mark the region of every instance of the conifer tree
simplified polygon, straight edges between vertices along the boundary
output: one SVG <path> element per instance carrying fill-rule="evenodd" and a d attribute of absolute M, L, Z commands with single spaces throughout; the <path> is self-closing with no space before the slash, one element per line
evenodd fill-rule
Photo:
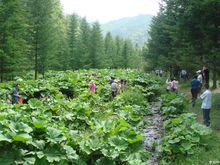
<path fill-rule="evenodd" d="M 83 18 L 80 20 L 80 24 L 79 29 L 77 33 L 77 53 L 78 63 L 77 68 L 89 68 L 90 66 L 90 58 L 89 60 L 90 52 L 90 46 L 91 42 L 90 38 L 91 34 L 91 28 L 89 24 L 86 19 L 87 18 Z"/>
<path fill-rule="evenodd" d="M 101 32 L 100 25 L 98 22 L 95 22 L 92 27 L 91 34 L 90 42 L 91 46 L 90 44 L 89 64 L 91 68 L 102 68 L 104 64 L 103 63 L 104 56 L 103 58 L 104 50 L 104 46 L 103 37 Z"/>
<path fill-rule="evenodd" d="M 116 66 L 116 46 L 114 41 L 112 37 L 110 32 L 108 32 L 105 37 L 104 43 L 105 49 L 104 47 L 105 51 L 105 55 L 104 59 L 105 67 L 115 68 Z"/>
<path fill-rule="evenodd" d="M 53 8 L 55 7 L 56 3 L 55 1 L 51 0 L 31 0 L 29 1 L 30 11 L 30 23 L 32 31 L 31 30 L 32 34 L 31 36 L 32 40 L 32 52 L 33 56 L 32 58 L 34 62 L 35 78 L 36 80 L 38 76 L 38 73 L 42 73 L 44 75 L 45 71 L 48 70 L 49 67 L 54 57 L 53 55 L 55 54 L 56 50 L 54 36 L 56 36 L 57 32 L 54 27 L 56 22 L 54 20 L 54 12 Z"/>
<path fill-rule="evenodd" d="M 27 24 L 26 14 L 25 7 L 23 1 L 17 0 L 1 0 L 0 3 L 0 77 L 2 82 L 3 80 L 3 76 L 11 77 L 12 78 L 13 77 L 23 70 L 25 70 L 28 65 L 27 58 L 28 46 L 26 41 L 27 33 L 26 33 L 28 25 Z"/>
<path fill-rule="evenodd" d="M 80 62 L 79 56 L 80 57 L 77 51 L 77 46 L 80 46 L 76 43 L 78 42 L 77 38 L 78 26 L 79 28 L 78 21 L 78 16 L 75 14 L 71 14 L 73 15 L 69 16 L 69 20 L 68 35 L 68 43 L 69 53 L 68 58 L 69 62 L 68 67 L 69 65 L 69 69 L 76 68 L 80 67 L 78 66 Z"/>

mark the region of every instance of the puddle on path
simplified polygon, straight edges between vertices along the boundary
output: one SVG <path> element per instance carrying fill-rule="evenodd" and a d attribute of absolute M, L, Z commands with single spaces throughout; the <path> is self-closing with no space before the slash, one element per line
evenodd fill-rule
<path fill-rule="evenodd" d="M 163 124 L 162 115 L 159 113 L 160 103 L 156 102 L 151 104 L 151 110 L 152 114 L 144 117 L 146 121 L 150 121 L 150 123 L 144 127 L 144 139 L 145 137 L 144 144 L 146 149 L 151 151 L 154 153 L 152 157 L 148 160 L 147 164 L 150 165 L 157 165 L 158 163 L 158 159 L 160 151 L 160 149 L 159 145 L 162 138 L 163 132 Z"/>

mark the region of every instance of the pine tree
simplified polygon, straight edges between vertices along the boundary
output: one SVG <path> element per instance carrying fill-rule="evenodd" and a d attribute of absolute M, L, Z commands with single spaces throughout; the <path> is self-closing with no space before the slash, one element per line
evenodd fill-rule
<path fill-rule="evenodd" d="M 69 20 L 68 37 L 68 43 L 69 53 L 68 58 L 69 62 L 68 66 L 70 66 L 67 68 L 71 69 L 73 68 L 75 69 L 79 67 L 80 62 L 79 55 L 77 53 L 77 46 L 80 46 L 76 43 L 78 42 L 77 36 L 78 38 L 77 34 L 79 26 L 78 23 L 78 16 L 75 14 L 71 14 L 73 15 L 69 16 Z"/>
<path fill-rule="evenodd" d="M 56 22 L 55 22 L 53 17 L 54 12 L 53 8 L 55 7 L 56 3 L 54 0 L 31 0 L 29 1 L 30 11 L 30 21 L 32 36 L 31 34 L 32 42 L 32 54 L 34 55 L 33 60 L 34 61 L 35 79 L 37 79 L 38 75 L 38 73 L 42 73 L 44 77 L 45 70 L 46 71 L 49 67 L 54 57 L 53 55 L 56 53 L 54 36 L 56 36 L 57 32 L 54 27 Z"/>
<path fill-rule="evenodd" d="M 119 68 L 123 67 L 122 61 L 123 61 L 122 53 L 123 49 L 123 45 L 124 43 L 123 39 L 122 39 L 118 36 L 116 36 L 115 41 L 116 51 L 115 64 L 115 68 Z"/>
<path fill-rule="evenodd" d="M 80 68 L 89 68 L 90 66 L 90 58 L 89 60 L 90 52 L 90 46 L 91 42 L 90 40 L 91 32 L 91 28 L 89 24 L 86 19 L 87 18 L 84 18 L 80 20 L 80 24 L 79 29 L 77 33 L 77 60 L 78 62 L 77 69 Z"/>
<path fill-rule="evenodd" d="M 64 70 L 68 69 L 68 62 L 69 64 L 68 55 L 68 50 L 67 31 L 67 21 L 64 15 L 63 14 L 62 7 L 60 3 L 60 0 L 54 0 L 53 2 L 52 17 L 52 21 L 51 21 L 53 26 L 52 27 L 53 37 L 52 52 L 54 52 L 49 55 L 49 61 L 48 68 L 54 70 Z"/>
<path fill-rule="evenodd" d="M 101 32 L 100 25 L 98 22 L 95 22 L 92 27 L 90 42 L 91 45 L 90 46 L 89 63 L 90 67 L 93 68 L 102 68 L 104 64 L 103 63 L 104 56 L 103 58 L 104 50 L 104 46 L 103 37 Z"/>
<path fill-rule="evenodd" d="M 124 42 L 122 54 L 122 59 L 123 57 L 122 64 L 123 69 L 124 68 L 128 68 L 129 64 L 129 59 L 131 55 L 132 51 L 132 45 L 131 41 L 127 40 L 124 41 Z"/>
<path fill-rule="evenodd" d="M 3 76 L 6 75 L 12 77 L 16 75 L 23 70 L 26 69 L 27 58 L 26 55 L 28 50 L 28 46 L 26 40 L 27 33 L 26 32 L 28 26 L 27 25 L 26 13 L 25 8 L 23 1 L 17 0 L 4 0 L 0 1 L 0 73 L 1 81 L 3 81 Z"/>
<path fill-rule="evenodd" d="M 116 68 L 116 46 L 113 38 L 112 37 L 110 32 L 108 32 L 105 37 L 104 43 L 105 49 L 104 47 L 105 51 L 105 55 L 103 63 L 105 63 L 105 67 Z"/>

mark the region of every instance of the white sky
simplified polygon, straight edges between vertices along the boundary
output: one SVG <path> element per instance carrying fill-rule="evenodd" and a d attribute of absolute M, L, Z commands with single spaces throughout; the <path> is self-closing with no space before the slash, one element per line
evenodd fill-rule
<path fill-rule="evenodd" d="M 159 4 L 160 0 L 61 0 L 61 4 L 63 5 L 64 13 L 66 14 L 70 14 L 75 13 L 82 17 L 86 17 L 88 21 L 99 21 L 100 23 L 104 23 L 113 20 L 119 19 L 125 17 L 135 16 L 141 14 L 149 14 L 156 15 L 156 14 L 159 10 Z"/>

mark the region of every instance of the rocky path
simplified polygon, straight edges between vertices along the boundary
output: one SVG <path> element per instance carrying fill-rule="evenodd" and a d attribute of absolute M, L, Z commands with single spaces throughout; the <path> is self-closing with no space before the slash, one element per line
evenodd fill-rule
<path fill-rule="evenodd" d="M 148 122 L 146 123 L 150 122 L 144 128 L 144 135 L 145 139 L 144 142 L 146 149 L 151 151 L 154 153 L 152 157 L 148 160 L 147 165 L 158 165 L 158 162 L 160 150 L 159 144 L 162 138 L 163 132 L 163 122 L 161 114 L 159 113 L 160 103 L 156 102 L 151 104 L 151 110 L 152 114 L 147 116 L 145 116 L 145 120 Z"/>

